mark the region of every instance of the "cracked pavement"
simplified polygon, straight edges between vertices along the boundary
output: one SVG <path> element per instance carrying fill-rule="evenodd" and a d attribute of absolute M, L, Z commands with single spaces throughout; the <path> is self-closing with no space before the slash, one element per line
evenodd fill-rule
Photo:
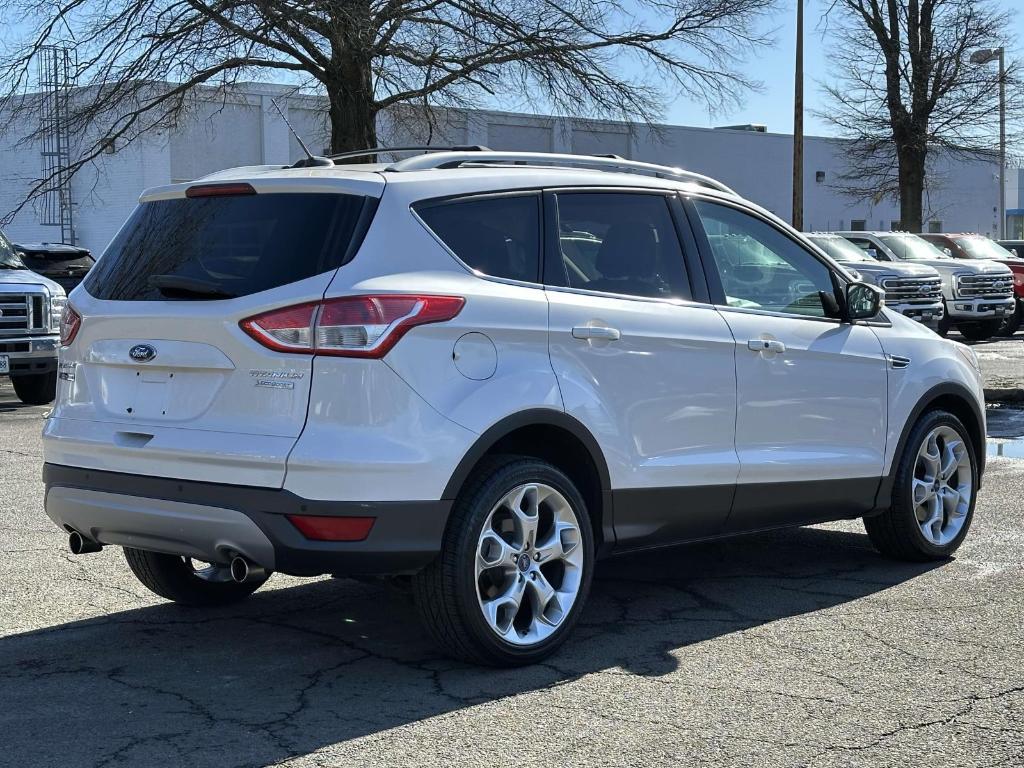
<path fill-rule="evenodd" d="M 774 766 L 1024 765 L 1024 460 L 992 458 L 972 531 L 954 561 L 923 565 L 892 563 L 874 554 L 858 522 L 812 527 L 637 555 L 600 563 L 588 607 L 574 636 L 549 663 L 521 670 L 482 670 L 449 661 L 426 642 L 405 596 L 382 586 L 345 580 L 275 577 L 244 605 L 227 609 L 186 609 L 159 600 L 134 580 L 117 549 L 72 558 L 63 536 L 42 513 L 40 430 L 45 409 L 19 406 L 7 382 L 0 384 L 0 593 L 0 763 L 15 766 L 314 766 L 510 764 Z M 1024 434 L 1024 421 L 1002 408 L 993 414 L 992 434 Z"/>

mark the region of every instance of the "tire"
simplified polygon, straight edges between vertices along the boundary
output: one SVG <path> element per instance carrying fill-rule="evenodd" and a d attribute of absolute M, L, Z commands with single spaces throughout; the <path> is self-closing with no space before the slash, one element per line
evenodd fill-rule
<path fill-rule="evenodd" d="M 1004 321 L 1000 320 L 988 320 L 975 323 L 967 323 L 956 326 L 961 335 L 968 340 L 977 342 L 986 340 L 996 335 L 999 331 Z"/>
<path fill-rule="evenodd" d="M 413 578 L 412 589 L 419 617 L 438 646 L 456 658 L 473 663 L 495 666 L 519 666 L 534 663 L 552 654 L 572 632 L 589 593 L 594 561 L 593 533 L 585 502 L 573 482 L 560 470 L 546 462 L 522 456 L 499 456 L 485 459 L 468 480 L 453 507 L 438 558 Z M 513 504 L 523 511 L 519 516 L 511 512 Z M 492 558 L 497 566 L 485 565 Z"/>
<path fill-rule="evenodd" d="M 1024 322 L 1024 299 L 1017 299 L 1015 306 L 1015 312 L 1005 320 L 999 329 L 997 335 L 1001 337 L 1010 337 L 1014 336 Z"/>
<path fill-rule="evenodd" d="M 892 493 L 892 505 L 884 513 L 864 519 L 865 528 L 872 543 L 881 554 L 894 559 L 920 562 L 946 559 L 954 553 L 966 536 L 973 518 L 978 485 L 977 460 L 975 450 L 961 421 L 951 413 L 936 410 L 925 413 L 913 427 L 899 461 Z M 942 492 L 936 494 L 931 479 L 939 478 L 940 474 L 926 472 L 930 462 L 920 455 L 927 441 L 937 433 L 941 436 L 934 445 L 940 460 L 936 466 L 943 471 L 943 464 L 949 465 L 947 446 L 956 454 L 955 441 L 959 440 L 964 452 L 951 478 L 957 487 L 957 501 L 947 505 Z M 921 520 L 921 516 L 928 517 L 929 512 L 937 513 L 938 528 Z M 915 504 L 915 491 L 928 500 Z M 967 498 L 963 498 L 965 486 Z"/>
<path fill-rule="evenodd" d="M 12 375 L 10 377 L 16 394 L 20 401 L 29 405 L 43 405 L 53 402 L 56 396 L 57 371 L 48 373 Z"/>
<path fill-rule="evenodd" d="M 267 578 L 240 584 L 231 580 L 228 566 L 211 565 L 206 568 L 197 568 L 192 561 L 184 557 L 125 547 L 124 554 L 129 567 L 142 584 L 157 595 L 180 604 L 192 606 L 219 606 L 232 604 L 249 596 L 265 582 Z"/>

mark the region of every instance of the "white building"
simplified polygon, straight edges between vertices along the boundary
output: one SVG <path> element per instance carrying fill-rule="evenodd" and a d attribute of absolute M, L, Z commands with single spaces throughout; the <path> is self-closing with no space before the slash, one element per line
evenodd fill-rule
<path fill-rule="evenodd" d="M 315 153 L 325 152 L 328 137 L 323 99 L 291 94 L 284 87 L 266 84 L 248 84 L 201 102 L 175 130 L 156 132 L 126 147 L 116 147 L 78 174 L 71 183 L 76 242 L 100 254 L 146 187 L 191 180 L 224 167 L 258 164 L 287 164 L 301 157 L 301 150 L 269 100 L 275 95 L 293 126 Z M 745 196 L 789 220 L 791 204 L 791 136 L 752 130 L 660 126 L 655 129 L 621 122 L 580 120 L 488 111 L 446 112 L 444 125 L 429 137 L 431 144 L 479 144 L 495 149 L 617 154 L 627 158 L 683 167 L 718 178 Z M 891 229 L 899 218 L 898 206 L 887 200 L 874 204 L 850 200 L 835 187 L 845 164 L 842 141 L 810 136 L 805 140 L 805 229 Z M 980 161 L 939 161 L 931 177 L 925 205 L 929 230 L 996 233 L 998 222 L 997 164 Z M 37 150 L 14 144 L 28 132 L 10 128 L 0 138 L 0 219 L 19 204 L 43 165 Z M 383 145 L 421 144 L 427 139 L 422 122 L 410 113 L 392 112 L 381 116 L 378 132 Z M 60 228 L 40 224 L 39 206 L 27 206 L 4 228 L 13 241 L 60 241 Z"/>

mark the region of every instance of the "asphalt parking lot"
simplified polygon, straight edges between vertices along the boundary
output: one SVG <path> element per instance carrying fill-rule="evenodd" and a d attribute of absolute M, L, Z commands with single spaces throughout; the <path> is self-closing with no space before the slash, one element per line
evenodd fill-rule
<path fill-rule="evenodd" d="M 1020 766 L 1024 761 L 1024 444 L 1024 412 L 1007 405 L 990 409 L 991 460 L 971 533 L 954 561 L 913 566 L 885 561 L 872 551 L 859 523 L 833 524 L 645 554 L 602 563 L 580 630 L 551 662 L 519 671 L 480 670 L 449 661 L 427 643 L 404 596 L 377 585 L 330 579 L 302 580 L 276 576 L 244 606 L 203 612 L 161 602 L 134 580 L 117 550 L 75 558 L 42 510 L 40 429 L 46 408 L 20 406 L 4 380 L 0 395 L 0 764 L 15 766 L 299 766 L 541 764 L 607 765 Z M 1024 351 L 1019 339 L 979 347 L 985 366 L 1002 365 Z"/>

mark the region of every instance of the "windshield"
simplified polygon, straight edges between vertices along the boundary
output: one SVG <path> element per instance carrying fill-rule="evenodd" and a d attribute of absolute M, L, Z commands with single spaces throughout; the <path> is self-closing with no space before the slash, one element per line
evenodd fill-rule
<path fill-rule="evenodd" d="M 1013 254 L 993 241 L 983 237 L 957 237 L 952 239 L 959 246 L 972 258 L 998 260 L 1010 260 L 1016 258 Z"/>
<path fill-rule="evenodd" d="M 863 250 L 843 237 L 813 237 L 809 239 L 838 262 L 870 262 L 875 261 Z"/>
<path fill-rule="evenodd" d="M 0 232 L 0 269 L 23 269 L 26 267 L 10 242 L 2 232 Z"/>
<path fill-rule="evenodd" d="M 951 258 L 934 245 L 913 235 L 900 234 L 902 235 L 880 235 L 879 239 L 893 252 L 897 259 L 911 261 L 921 261 L 944 260 Z"/>

